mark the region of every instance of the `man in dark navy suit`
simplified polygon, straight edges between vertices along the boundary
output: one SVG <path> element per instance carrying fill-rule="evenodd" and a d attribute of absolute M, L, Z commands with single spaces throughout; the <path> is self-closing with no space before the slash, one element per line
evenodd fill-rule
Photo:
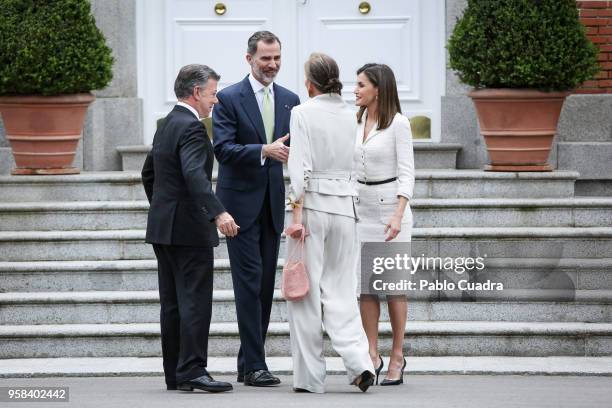
<path fill-rule="evenodd" d="M 211 179 L 214 157 L 211 143 L 199 118 L 208 116 L 216 100 L 217 83 L 220 77 L 206 65 L 193 64 L 182 67 L 176 79 L 174 88 L 178 103 L 159 127 L 154 137 L 152 149 L 146 159 L 142 172 L 143 184 L 150 204 L 145 242 L 152 244 L 158 261 L 158 274 L 161 309 L 160 316 L 163 363 L 167 388 L 191 391 L 196 388 L 211 392 L 230 391 L 232 387 L 231 383 L 215 381 L 206 370 L 208 337 L 211 319 L 213 286 L 213 248 L 219 244 L 217 228 L 228 237 L 236 236 L 239 228 L 212 191 Z"/>
<path fill-rule="evenodd" d="M 213 111 L 214 152 L 219 164 L 217 196 L 240 225 L 240 234 L 227 240 L 235 297 L 241 345 L 238 357 L 238 381 L 253 386 L 275 386 L 281 381 L 269 372 L 265 359 L 264 344 L 270 318 L 281 232 L 284 226 L 284 205 L 285 191 L 282 165 L 287 162 L 289 149 L 285 144 L 288 138 L 290 111 L 292 107 L 299 104 L 299 96 L 273 82 L 281 66 L 281 42 L 275 35 L 267 31 L 260 31 L 253 34 L 248 41 L 246 60 L 251 67 L 251 73 L 243 80 L 220 91 L 218 95 L 219 102 Z"/>

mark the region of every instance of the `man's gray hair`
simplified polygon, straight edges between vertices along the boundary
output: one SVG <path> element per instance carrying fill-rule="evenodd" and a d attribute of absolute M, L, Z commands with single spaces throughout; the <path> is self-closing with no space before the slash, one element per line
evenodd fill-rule
<path fill-rule="evenodd" d="M 193 89 L 197 86 L 205 86 L 208 80 L 211 79 L 219 81 L 220 77 L 213 69 L 205 65 L 199 64 L 190 64 L 181 68 L 175 81 L 174 90 L 177 99 L 184 99 L 189 97 L 193 93 Z"/>
<path fill-rule="evenodd" d="M 257 45 L 260 40 L 267 44 L 271 44 L 277 41 L 280 47 L 281 43 L 278 37 L 274 34 L 268 31 L 256 31 L 248 40 L 247 49 L 247 53 L 252 56 L 257 52 Z"/>

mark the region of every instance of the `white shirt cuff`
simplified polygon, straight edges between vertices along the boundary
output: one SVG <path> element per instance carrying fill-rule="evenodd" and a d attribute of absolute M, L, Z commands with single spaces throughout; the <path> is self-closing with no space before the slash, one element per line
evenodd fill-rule
<path fill-rule="evenodd" d="M 264 157 L 263 152 L 263 146 L 262 144 L 261 155 L 261 166 L 264 166 L 266 158 Z"/>

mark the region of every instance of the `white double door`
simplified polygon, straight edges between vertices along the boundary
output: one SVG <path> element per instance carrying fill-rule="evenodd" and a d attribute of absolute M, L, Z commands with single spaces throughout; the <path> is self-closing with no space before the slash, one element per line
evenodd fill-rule
<path fill-rule="evenodd" d="M 276 34 L 282 41 L 282 64 L 277 82 L 299 94 L 303 101 L 307 98 L 303 83 L 303 64 L 311 52 L 324 52 L 335 58 L 340 67 L 344 98 L 352 105 L 357 68 L 368 62 L 386 63 L 395 73 L 403 112 L 410 117 L 421 115 L 431 118 L 431 141 L 440 140 L 440 99 L 444 91 L 445 65 L 444 38 L 445 17 L 444 0 L 369 0 L 368 7 L 358 0 L 137 0 L 137 11 L 139 96 L 143 99 L 144 143 L 151 143 L 157 119 L 166 115 L 176 102 L 172 85 L 181 66 L 191 63 L 202 63 L 210 66 L 221 75 L 220 88 L 242 80 L 250 69 L 245 59 L 247 40 L 252 33 L 259 30 L 269 30 Z"/>

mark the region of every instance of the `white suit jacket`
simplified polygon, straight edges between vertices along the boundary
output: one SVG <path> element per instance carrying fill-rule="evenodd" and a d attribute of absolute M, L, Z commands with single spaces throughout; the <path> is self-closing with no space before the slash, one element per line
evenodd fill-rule
<path fill-rule="evenodd" d="M 310 99 L 292 109 L 290 124 L 290 152 L 288 162 L 288 171 L 291 182 L 289 197 L 294 201 L 304 195 L 304 208 L 347 216 L 355 217 L 353 198 L 357 193 L 351 181 L 354 139 L 357 125 L 355 114 L 338 94 L 323 94 Z"/>
<path fill-rule="evenodd" d="M 355 179 L 363 181 L 381 181 L 397 177 L 396 188 L 396 195 L 410 199 L 413 193 L 415 181 L 414 159 L 412 137 L 409 120 L 404 115 L 397 113 L 389 127 L 383 130 L 377 130 L 375 124 L 364 143 L 363 138 L 365 123 L 365 113 L 362 122 L 358 126 L 356 132 L 354 163 Z"/>

